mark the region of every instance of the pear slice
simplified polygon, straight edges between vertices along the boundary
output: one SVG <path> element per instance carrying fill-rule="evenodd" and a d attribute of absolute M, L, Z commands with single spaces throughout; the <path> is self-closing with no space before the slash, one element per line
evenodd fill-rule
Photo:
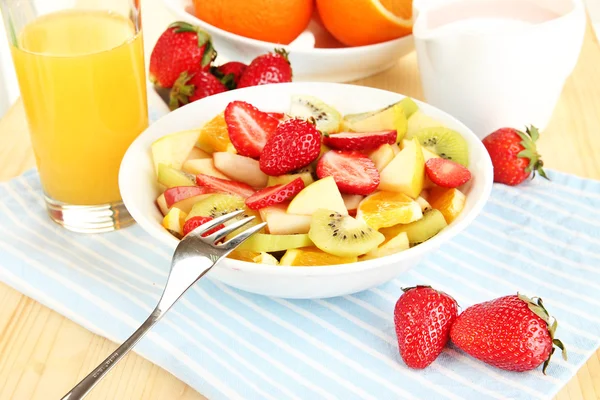
<path fill-rule="evenodd" d="M 391 162 L 395 155 L 394 150 L 390 144 L 384 144 L 369 154 L 369 157 L 373 162 L 378 171 L 380 172 Z"/>
<path fill-rule="evenodd" d="M 311 240 L 307 234 L 281 235 L 266 234 L 260 233 L 256 233 L 236 248 L 239 250 L 247 250 L 257 252 L 266 252 L 270 253 L 272 252 L 283 251 L 294 248 L 298 248 L 312 246 L 313 244 Z"/>
<path fill-rule="evenodd" d="M 381 181 L 378 189 L 382 190 L 404 193 L 414 199 L 417 198 L 423 189 L 424 174 L 424 159 L 422 150 L 418 140 L 414 139 L 406 144 L 404 147 L 384 169 L 380 175 Z"/>
<path fill-rule="evenodd" d="M 183 165 L 183 171 L 195 175 L 202 174 L 222 179 L 231 180 L 228 176 L 216 169 L 212 157 L 207 159 L 195 159 L 186 161 Z"/>
<path fill-rule="evenodd" d="M 181 169 L 183 162 L 187 159 L 195 145 L 200 134 L 200 130 L 189 130 L 171 134 L 163 137 L 155 141 L 151 147 L 155 169 L 158 173 L 158 165 L 161 163 L 176 169 Z"/>
<path fill-rule="evenodd" d="M 195 177 L 180 170 L 171 167 L 165 164 L 161 163 L 158 166 L 158 172 L 157 176 L 158 182 L 168 188 L 180 186 L 196 186 L 195 181 Z"/>
<path fill-rule="evenodd" d="M 278 235 L 289 234 L 307 234 L 310 228 L 311 216 L 305 215 L 291 214 L 287 212 L 288 203 L 282 203 L 260 209 L 260 215 L 262 220 L 266 222 L 269 233 Z"/>
<path fill-rule="evenodd" d="M 214 167 L 231 179 L 245 183 L 255 188 L 264 188 L 267 184 L 268 176 L 260 170 L 259 161 L 241 155 L 228 152 L 214 152 L 213 157 Z"/>
<path fill-rule="evenodd" d="M 410 245 L 408 238 L 407 232 L 401 232 L 391 239 L 385 242 L 377 248 L 362 256 L 360 258 L 361 261 L 377 258 L 383 257 L 388 255 L 393 254 L 409 249 Z"/>
<path fill-rule="evenodd" d="M 317 209 L 324 208 L 335 211 L 343 215 L 348 215 L 342 196 L 332 176 L 328 176 L 313 183 L 302 190 L 296 196 L 290 203 L 286 212 L 293 214 L 308 215 L 312 215 Z"/>

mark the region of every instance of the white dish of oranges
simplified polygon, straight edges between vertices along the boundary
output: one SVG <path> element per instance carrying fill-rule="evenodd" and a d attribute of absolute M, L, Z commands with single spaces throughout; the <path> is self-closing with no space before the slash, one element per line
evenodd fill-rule
<path fill-rule="evenodd" d="M 250 240 L 212 271 L 210 277 L 243 290 L 271 296 L 291 298 L 324 298 L 362 291 L 390 280 L 417 264 L 421 259 L 468 226 L 479 213 L 489 197 L 493 179 L 492 165 L 484 146 L 471 131 L 451 116 L 422 102 L 415 102 L 399 94 L 366 87 L 328 83 L 290 83 L 252 87 L 205 98 L 172 112 L 149 127 L 128 149 L 121 166 L 119 181 L 124 203 L 137 222 L 154 237 L 174 250 L 188 220 L 193 227 L 194 219 L 216 216 L 240 208 L 268 223 L 265 231 Z M 240 104 L 249 104 L 262 112 L 272 113 L 274 132 L 253 150 L 241 146 L 239 131 L 227 124 L 246 118 L 244 113 L 230 111 Z M 296 140 L 305 140 L 306 135 L 318 139 L 318 148 L 306 159 L 305 149 L 283 162 L 272 162 L 278 151 Z M 243 123 L 245 135 L 253 123 Z M 445 157 L 454 160 L 447 167 Z M 302 138 L 288 138 L 298 133 Z"/>
<path fill-rule="evenodd" d="M 256 56 L 270 52 L 275 48 L 284 48 L 289 53 L 289 57 L 294 73 L 293 81 L 313 81 L 346 82 L 367 77 L 385 70 L 394 65 L 398 59 L 414 50 L 413 35 L 408 35 L 374 44 L 345 47 L 330 34 L 323 26 L 315 12 L 304 32 L 288 45 L 275 44 L 273 42 L 249 38 L 217 27 L 196 17 L 192 0 L 162 0 L 167 8 L 179 19 L 198 26 L 207 31 L 212 37 L 214 46 L 227 61 L 236 60 L 249 64 Z M 412 21 L 403 21 L 388 11 L 382 11 L 383 6 L 375 7 L 387 17 L 381 17 L 375 10 L 372 22 L 365 23 L 365 27 L 373 27 L 375 32 L 384 32 L 392 30 L 391 26 L 378 24 L 378 18 L 388 21 L 395 21 L 400 26 L 406 24 L 412 27 Z M 373 3 L 381 4 L 378 0 Z M 240 20 L 235 18 L 229 20 Z"/>

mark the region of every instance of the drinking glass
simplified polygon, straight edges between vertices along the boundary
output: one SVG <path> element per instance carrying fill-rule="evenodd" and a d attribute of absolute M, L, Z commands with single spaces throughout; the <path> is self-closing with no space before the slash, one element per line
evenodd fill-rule
<path fill-rule="evenodd" d="M 118 173 L 121 160 L 130 144 L 148 125 L 145 73 L 139 0 L 0 0 L 0 6 L 4 20 L 27 119 L 33 148 L 48 211 L 52 219 L 69 230 L 87 233 L 110 231 L 131 224 L 133 220 L 122 203 L 118 185 Z"/>

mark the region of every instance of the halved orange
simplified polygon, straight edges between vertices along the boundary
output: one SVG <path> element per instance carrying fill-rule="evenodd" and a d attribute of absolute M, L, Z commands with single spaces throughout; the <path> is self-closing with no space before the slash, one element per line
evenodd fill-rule
<path fill-rule="evenodd" d="M 438 187 L 431 189 L 428 198 L 430 205 L 441 212 L 448 224 L 450 224 L 460 213 L 463 209 L 466 201 L 466 196 L 456 188 L 449 189 Z"/>
<path fill-rule="evenodd" d="M 410 197 L 402 193 L 383 191 L 378 191 L 365 198 L 359 205 L 356 218 L 364 221 L 372 228 L 377 230 L 381 228 L 393 226 L 399 224 L 406 224 L 417 220 L 423 217 L 420 205 Z"/>
<path fill-rule="evenodd" d="M 236 153 L 237 151 L 230 141 L 226 122 L 223 113 L 221 113 L 205 124 L 201 129 L 199 137 L 196 146 L 207 153 L 220 152 L 231 152 Z"/>

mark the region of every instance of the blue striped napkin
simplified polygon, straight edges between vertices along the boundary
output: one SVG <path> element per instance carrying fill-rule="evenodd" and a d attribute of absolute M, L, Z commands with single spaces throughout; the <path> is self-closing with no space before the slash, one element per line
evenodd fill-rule
<path fill-rule="evenodd" d="M 538 179 L 516 189 L 497 185 L 485 210 L 468 229 L 412 270 L 385 285 L 357 294 L 324 300 L 304 301 L 276 299 L 246 293 L 203 278 L 135 349 L 139 354 L 160 365 L 211 399 L 498 399 L 549 399 L 569 380 L 599 346 L 600 332 L 600 245 L 600 183 L 550 171 L 552 183 Z M 170 252 L 137 226 L 108 234 L 80 235 L 61 229 L 46 216 L 37 173 L 33 170 L 0 186 L 0 280 L 100 335 L 120 343 L 148 316 L 158 299 L 170 265 Z M 545 377 L 540 370 L 524 373 L 509 373 L 484 365 L 451 346 L 428 369 L 417 372 L 407 369 L 399 357 L 392 318 L 393 308 L 402 287 L 424 282 L 452 294 L 463 308 L 474 303 L 518 292 L 541 296 L 559 322 L 558 336 L 567 344 L 570 357 L 568 363 L 556 356 Z"/>

